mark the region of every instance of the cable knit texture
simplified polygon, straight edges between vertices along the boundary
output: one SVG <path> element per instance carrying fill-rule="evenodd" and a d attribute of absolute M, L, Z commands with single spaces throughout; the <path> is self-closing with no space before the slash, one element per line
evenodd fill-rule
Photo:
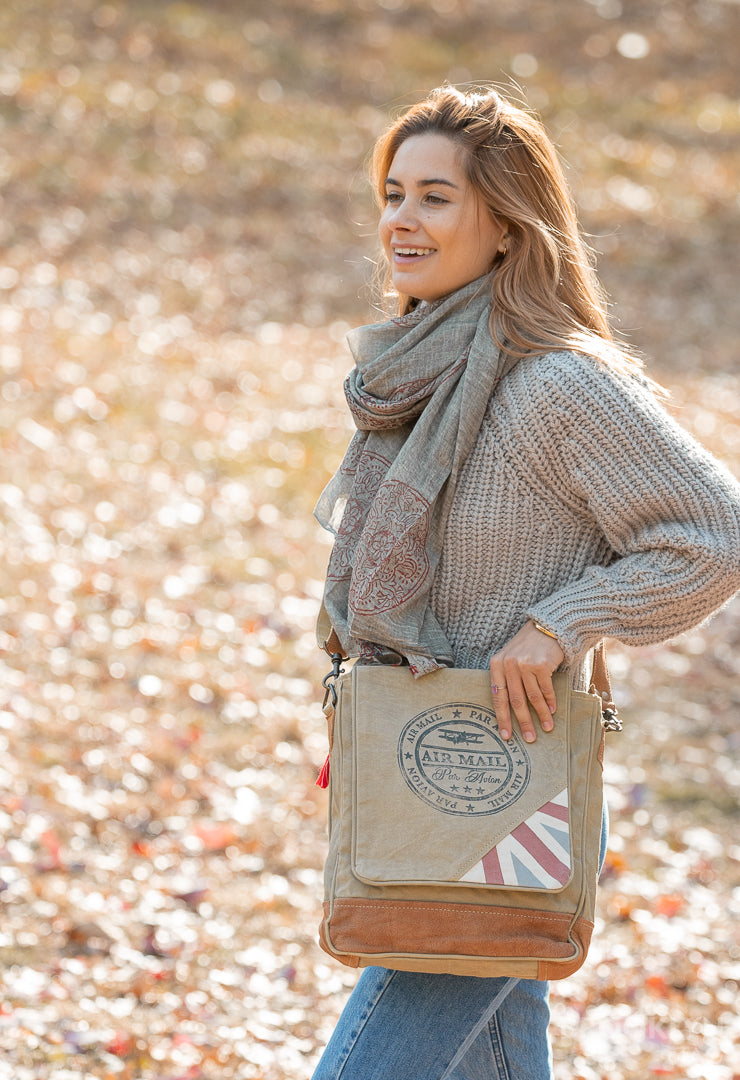
<path fill-rule="evenodd" d="M 590 357 L 570 352 L 556 352 L 522 361 L 504 378 L 491 398 L 477 440 L 461 472 L 448 520 L 431 598 L 432 609 L 453 647 L 455 666 L 483 668 L 531 616 L 554 632 L 565 652 L 564 665 L 574 669 L 575 683 L 582 682 L 583 660 L 590 649 L 605 635 L 635 646 L 661 642 L 699 624 L 740 589 L 740 484 L 669 416 L 640 379 L 618 376 Z"/>

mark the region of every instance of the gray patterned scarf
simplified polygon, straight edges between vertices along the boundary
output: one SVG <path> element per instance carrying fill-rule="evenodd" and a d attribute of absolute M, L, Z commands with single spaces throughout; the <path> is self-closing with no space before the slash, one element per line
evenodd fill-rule
<path fill-rule="evenodd" d="M 319 522 L 336 537 L 328 567 L 324 605 L 347 655 L 371 659 L 391 650 L 407 658 L 416 676 L 453 663 L 451 646 L 429 606 L 431 583 L 440 558 L 447 517 L 460 470 L 474 444 L 492 392 L 511 363 L 503 360 L 490 335 L 491 285 L 488 274 L 443 299 L 388 322 L 356 328 L 347 337 L 356 364 L 345 381 L 345 394 L 357 429 L 339 469 L 319 498 L 315 513 Z"/>

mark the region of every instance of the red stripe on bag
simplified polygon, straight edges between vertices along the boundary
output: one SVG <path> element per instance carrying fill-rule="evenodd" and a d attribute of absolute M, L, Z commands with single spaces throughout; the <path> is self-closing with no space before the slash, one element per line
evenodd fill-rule
<path fill-rule="evenodd" d="M 569 809 L 567 805 L 563 806 L 554 802 L 548 802 L 540 808 L 540 812 L 565 822 L 569 822 Z"/>
<path fill-rule="evenodd" d="M 495 847 L 482 857 L 482 862 L 485 880 L 487 884 L 504 884 L 503 876 L 497 851 Z"/>
<path fill-rule="evenodd" d="M 522 823 L 513 830 L 511 834 L 536 861 L 539 865 L 557 881 L 563 884 L 567 881 L 570 875 L 569 867 L 562 863 L 546 846 L 526 823 Z"/>

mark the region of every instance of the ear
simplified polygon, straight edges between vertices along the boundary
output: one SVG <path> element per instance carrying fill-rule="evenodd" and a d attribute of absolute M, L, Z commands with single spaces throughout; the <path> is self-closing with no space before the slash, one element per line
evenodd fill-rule
<path fill-rule="evenodd" d="M 492 215 L 496 226 L 502 231 L 497 249 L 498 254 L 506 254 L 509 245 L 510 237 L 510 222 L 498 215 Z"/>

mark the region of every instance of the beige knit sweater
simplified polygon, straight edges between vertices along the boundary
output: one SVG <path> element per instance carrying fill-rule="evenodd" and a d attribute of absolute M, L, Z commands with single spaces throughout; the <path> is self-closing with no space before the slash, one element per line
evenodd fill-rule
<path fill-rule="evenodd" d="M 593 645 L 604 636 L 637 645 L 661 642 L 699 624 L 740 588 L 740 485 L 670 417 L 640 380 L 616 375 L 591 358 L 569 351 L 523 360 L 502 380 L 491 400 L 476 443 L 459 478 L 432 593 L 432 608 L 453 646 L 456 666 L 482 668 L 531 616 L 556 633 L 577 686 L 582 683 L 582 662 Z"/>

